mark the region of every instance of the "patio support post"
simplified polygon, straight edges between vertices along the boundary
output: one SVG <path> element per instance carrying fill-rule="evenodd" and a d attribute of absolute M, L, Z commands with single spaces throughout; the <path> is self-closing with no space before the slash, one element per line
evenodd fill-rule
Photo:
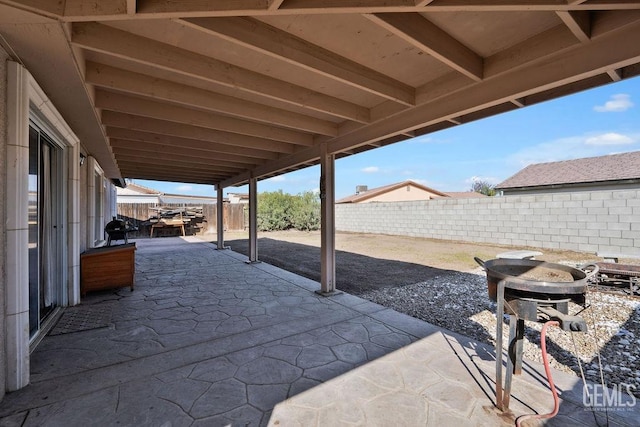
<path fill-rule="evenodd" d="M 217 218 L 216 226 L 217 238 L 217 250 L 228 249 L 224 244 L 224 212 L 223 191 L 223 187 L 219 185 L 216 186 L 217 194 L 216 216 Z"/>
<path fill-rule="evenodd" d="M 335 175 L 334 171 L 335 155 L 328 153 L 327 148 L 327 143 L 321 145 L 320 158 L 321 171 L 320 182 L 321 222 L 321 289 L 317 293 L 327 296 L 336 294 L 335 281 Z"/>
<path fill-rule="evenodd" d="M 252 176 L 249 180 L 249 258 L 248 263 L 259 263 L 258 258 L 257 233 L 257 210 L 258 206 L 257 197 L 257 178 Z"/>

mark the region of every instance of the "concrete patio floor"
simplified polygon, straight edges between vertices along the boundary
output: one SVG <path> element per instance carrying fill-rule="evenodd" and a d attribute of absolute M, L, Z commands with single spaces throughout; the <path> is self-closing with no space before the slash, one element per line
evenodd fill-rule
<path fill-rule="evenodd" d="M 541 366 L 526 362 L 523 377 L 515 377 L 511 403 L 512 414 L 502 414 L 494 408 L 495 355 L 493 349 L 448 331 L 345 293 L 325 298 L 314 293 L 320 284 L 263 263 L 245 264 L 246 257 L 228 250 L 216 250 L 214 245 L 190 237 L 137 240 L 135 290 L 89 293 L 80 306 L 69 308 L 65 314 L 84 310 L 99 320 L 93 329 L 47 335 L 31 356 L 31 386 L 7 395 L 0 404 L 0 426 L 265 426 L 327 426 L 350 425 L 375 426 L 488 426 L 513 425 L 516 416 L 531 412 L 547 413 L 554 406 Z M 553 375 L 562 397 L 559 415 L 544 425 L 596 425 L 594 413 L 602 426 L 606 414 L 586 409 L 582 402 L 582 386 L 578 378 L 555 371 Z M 640 423 L 640 411 L 637 404 L 608 412 L 610 425 L 633 426 Z"/>

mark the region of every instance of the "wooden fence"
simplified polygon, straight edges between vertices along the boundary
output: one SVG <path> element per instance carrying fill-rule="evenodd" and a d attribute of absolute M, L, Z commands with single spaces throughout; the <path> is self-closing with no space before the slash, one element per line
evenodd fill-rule
<path fill-rule="evenodd" d="M 150 224 L 149 219 L 157 215 L 157 209 L 161 205 L 149 203 L 118 203 L 117 208 L 118 218 L 126 220 L 133 226 L 138 228 L 138 232 L 128 234 L 131 238 L 148 237 L 150 233 Z M 189 227 L 186 230 L 187 234 L 196 234 L 215 233 L 217 229 L 217 204 L 163 204 L 162 207 L 173 208 L 201 208 L 204 216 L 204 221 L 197 226 Z M 248 206 L 243 204 L 231 204 L 225 203 L 223 207 L 224 230 L 234 230 L 232 231 L 244 230 L 248 228 Z M 178 230 L 170 230 L 177 236 Z"/>

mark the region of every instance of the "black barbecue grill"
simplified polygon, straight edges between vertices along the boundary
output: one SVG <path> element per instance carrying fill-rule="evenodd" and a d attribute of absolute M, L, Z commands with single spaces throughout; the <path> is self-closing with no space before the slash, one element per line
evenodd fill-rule
<path fill-rule="evenodd" d="M 111 241 L 123 240 L 126 245 L 128 242 L 128 233 L 131 232 L 137 231 L 137 227 L 131 227 L 129 223 L 125 220 L 117 219 L 115 216 L 105 227 L 105 232 L 108 236 L 107 241 L 107 246 L 111 246 Z"/>

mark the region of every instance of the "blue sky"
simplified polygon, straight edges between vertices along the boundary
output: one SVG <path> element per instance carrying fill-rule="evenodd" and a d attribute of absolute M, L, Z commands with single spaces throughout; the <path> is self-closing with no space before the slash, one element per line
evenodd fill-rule
<path fill-rule="evenodd" d="M 640 150 L 640 76 L 551 101 L 538 104 L 391 145 L 341 159 L 336 161 L 336 199 L 353 194 L 357 185 L 366 185 L 372 188 L 410 179 L 440 191 L 469 191 L 475 178 L 495 184 L 499 183 L 529 164 L 619 153 Z M 318 191 L 319 167 L 315 166 L 258 182 L 258 192 L 282 190 L 287 193 L 296 194 L 306 191 Z M 135 180 L 136 183 L 170 193 L 215 196 L 213 186 Z M 226 188 L 224 192 L 248 192 L 247 186 Z"/>

